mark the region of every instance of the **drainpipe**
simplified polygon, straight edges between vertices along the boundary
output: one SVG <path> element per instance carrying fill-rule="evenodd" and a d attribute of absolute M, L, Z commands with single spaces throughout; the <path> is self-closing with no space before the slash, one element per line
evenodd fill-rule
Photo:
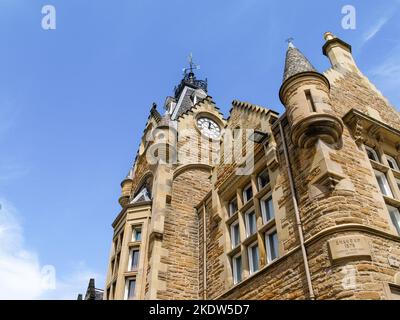
<path fill-rule="evenodd" d="M 207 251 L 206 250 L 206 246 L 207 240 L 206 235 L 207 237 L 206 222 L 206 210 L 205 201 L 203 204 L 203 299 L 206 300 L 207 298 L 207 274 L 206 255 Z"/>
<path fill-rule="evenodd" d="M 286 141 L 283 130 L 281 118 L 279 121 L 279 126 L 284 152 L 285 159 L 287 164 L 287 170 L 292 198 L 298 230 L 300 242 L 306 276 L 310 300 L 315 300 L 314 291 L 312 285 L 310 272 L 309 267 L 307 254 L 304 242 L 304 238 L 302 224 L 299 212 L 297 200 L 295 194 L 295 188 L 292 174 L 290 161 L 288 155 Z"/>

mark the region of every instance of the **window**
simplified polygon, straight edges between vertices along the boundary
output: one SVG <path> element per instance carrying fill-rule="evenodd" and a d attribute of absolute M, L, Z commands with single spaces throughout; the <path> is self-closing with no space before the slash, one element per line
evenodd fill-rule
<path fill-rule="evenodd" d="M 258 244 L 256 241 L 255 243 L 248 247 L 248 251 L 250 274 L 252 274 L 259 270 L 259 251 Z"/>
<path fill-rule="evenodd" d="M 267 168 L 258 175 L 258 182 L 259 190 L 263 189 L 270 181 L 270 180 Z"/>
<path fill-rule="evenodd" d="M 115 281 L 112 285 L 111 289 L 112 295 L 112 300 L 114 300 L 116 292 L 115 290 L 116 286 L 116 285 Z"/>
<path fill-rule="evenodd" d="M 115 270 L 114 274 L 117 274 L 119 270 L 120 254 L 118 254 L 116 258 L 115 266 Z"/>
<path fill-rule="evenodd" d="M 395 227 L 396 230 L 399 235 L 400 235 L 400 214 L 399 209 L 391 206 L 387 206 L 390 216 L 392 222 Z"/>
<path fill-rule="evenodd" d="M 236 284 L 242 281 L 242 260 L 241 255 L 238 255 L 234 257 L 232 259 L 233 279 L 235 285 Z"/>
<path fill-rule="evenodd" d="M 237 247 L 238 246 L 240 242 L 240 238 L 239 223 L 238 221 L 237 221 L 232 224 L 231 224 L 230 228 L 231 238 L 232 249 Z"/>
<path fill-rule="evenodd" d="M 274 211 L 272 197 L 269 197 L 269 198 L 261 200 L 261 209 L 263 221 L 264 225 L 265 224 L 270 221 L 274 218 Z"/>
<path fill-rule="evenodd" d="M 246 227 L 246 232 L 247 236 L 250 236 L 256 233 L 256 215 L 254 211 L 250 212 L 245 215 Z"/>
<path fill-rule="evenodd" d="M 316 110 L 313 98 L 312 99 L 311 91 L 309 90 L 305 90 L 306 99 L 310 110 L 312 112 L 316 112 Z"/>
<path fill-rule="evenodd" d="M 252 187 L 250 183 L 249 185 L 244 188 L 243 193 L 243 197 L 244 203 L 248 202 L 253 196 Z"/>
<path fill-rule="evenodd" d="M 129 271 L 137 271 L 139 262 L 139 251 L 140 250 L 134 249 L 132 251 L 131 249 L 130 260 L 129 267 L 130 265 Z"/>
<path fill-rule="evenodd" d="M 232 199 L 229 203 L 229 216 L 231 216 L 236 213 L 238 209 L 237 199 L 236 197 Z"/>
<path fill-rule="evenodd" d="M 125 299 L 128 300 L 132 300 L 135 298 L 136 280 L 137 279 L 128 279 L 126 283 L 126 289 Z"/>
<path fill-rule="evenodd" d="M 387 160 L 390 168 L 394 170 L 399 171 L 399 167 L 397 161 L 392 157 L 388 155 L 386 155 Z"/>
<path fill-rule="evenodd" d="M 389 289 L 389 296 L 390 300 L 400 300 L 400 285 L 390 284 L 388 285 Z"/>
<path fill-rule="evenodd" d="M 268 263 L 270 263 L 278 258 L 279 253 L 278 244 L 278 239 L 276 230 L 273 231 L 265 234 L 265 242 L 267 254 L 267 259 Z"/>
<path fill-rule="evenodd" d="M 114 258 L 111 262 L 111 275 L 115 274 L 114 273 L 114 269 L 115 261 Z"/>
<path fill-rule="evenodd" d="M 387 181 L 385 174 L 381 172 L 374 170 L 375 171 L 375 175 L 380 189 L 383 195 L 391 197 L 393 197 L 392 193 Z"/>
<path fill-rule="evenodd" d="M 398 187 L 398 188 L 400 192 L 400 179 L 396 179 L 396 183 Z"/>
<path fill-rule="evenodd" d="M 369 159 L 377 162 L 381 162 L 379 160 L 379 158 L 376 152 L 373 148 L 366 146 L 365 147 L 366 151 Z"/>
<path fill-rule="evenodd" d="M 132 241 L 137 242 L 137 241 L 141 241 L 142 239 L 142 235 L 141 228 L 134 228 L 133 231 L 132 237 Z"/>

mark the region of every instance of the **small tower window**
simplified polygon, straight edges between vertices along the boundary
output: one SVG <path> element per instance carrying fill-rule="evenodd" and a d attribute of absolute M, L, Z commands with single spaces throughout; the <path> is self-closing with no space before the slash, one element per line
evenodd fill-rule
<path fill-rule="evenodd" d="M 311 96 L 311 91 L 309 90 L 305 90 L 306 99 L 310 110 L 312 112 L 316 112 L 316 109 L 312 95 Z"/>

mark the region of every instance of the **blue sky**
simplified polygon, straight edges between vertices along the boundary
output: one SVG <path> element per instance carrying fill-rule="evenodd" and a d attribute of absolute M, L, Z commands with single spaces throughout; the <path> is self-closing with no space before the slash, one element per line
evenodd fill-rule
<path fill-rule="evenodd" d="M 329 61 L 322 55 L 323 33 L 330 30 L 353 46 L 353 54 L 360 68 L 396 106 L 400 106 L 400 36 L 400 1 L 279 1 L 231 0 L 227 1 L 71 0 L 0 0 L 0 298 L 76 298 L 76 294 L 85 290 L 89 276 L 96 276 L 98 287 L 103 287 L 112 235 L 111 223 L 120 210 L 117 200 L 120 193 L 119 184 L 132 164 L 152 102 L 158 103 L 160 111 L 164 100 L 179 81 L 189 53 L 193 52 L 194 60 L 202 66 L 197 77 L 209 79 L 209 94 L 226 115 L 233 99 L 245 100 L 283 112 L 278 97 L 282 76 L 287 37 L 295 37 L 295 43 L 321 72 L 329 67 Z M 42 5 L 53 4 L 57 11 L 57 30 L 44 31 L 41 27 Z M 51 264 L 56 270 L 56 289 L 49 290 L 38 288 L 42 267 Z M 356 30 L 345 30 L 341 27 L 342 7 L 348 3 L 356 8 Z"/>

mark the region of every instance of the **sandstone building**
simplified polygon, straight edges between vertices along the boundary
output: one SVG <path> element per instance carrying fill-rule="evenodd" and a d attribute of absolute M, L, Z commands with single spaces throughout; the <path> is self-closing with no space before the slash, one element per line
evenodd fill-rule
<path fill-rule="evenodd" d="M 279 96 L 287 111 L 280 116 L 272 110 L 246 102 L 233 101 L 228 119 L 223 116 L 207 92 L 207 82 L 195 78 L 193 64 L 187 70 L 173 97 L 167 97 L 165 104 L 165 115 L 160 115 L 155 106 L 151 109 L 133 167 L 122 183 L 121 210 L 113 222 L 114 233 L 103 299 L 400 299 L 400 115 L 360 71 L 353 58 L 350 45 L 330 33 L 326 33 L 323 53 L 332 64 L 325 72 L 317 71 L 302 53 L 291 42 L 287 48 L 284 76 Z"/>

